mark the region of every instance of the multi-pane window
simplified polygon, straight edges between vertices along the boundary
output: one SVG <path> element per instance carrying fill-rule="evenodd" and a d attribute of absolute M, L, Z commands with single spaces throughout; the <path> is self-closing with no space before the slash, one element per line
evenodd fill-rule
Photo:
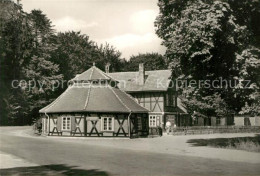
<path fill-rule="evenodd" d="M 63 117 L 62 120 L 62 130 L 70 130 L 71 128 L 71 117 Z"/>
<path fill-rule="evenodd" d="M 156 116 L 154 115 L 150 115 L 149 118 L 149 127 L 156 127 L 157 126 L 156 121 Z"/>
<path fill-rule="evenodd" d="M 105 131 L 114 131 L 114 118 L 112 117 L 102 117 L 102 130 Z"/>

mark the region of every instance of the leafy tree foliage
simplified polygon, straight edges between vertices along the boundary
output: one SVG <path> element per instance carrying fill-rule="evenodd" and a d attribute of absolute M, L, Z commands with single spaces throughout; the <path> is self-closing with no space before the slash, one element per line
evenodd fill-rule
<path fill-rule="evenodd" d="M 56 74 L 59 66 L 53 64 L 49 54 L 53 46 L 48 43 L 49 40 L 53 34 L 51 27 L 51 23 L 41 11 L 35 10 L 28 14 L 22 11 L 22 6 L 11 1 L 1 1 L 0 6 L 10 14 L 6 16 L 1 16 L 1 66 L 1 91 L 1 113 L 1 125 L 26 124 L 30 124 L 34 118 L 38 118 L 38 113 L 34 113 L 40 109 L 39 102 L 45 105 L 48 103 L 51 96 L 41 96 L 42 92 L 48 93 L 54 95 L 55 91 L 49 92 L 45 83 L 43 86 L 44 90 L 40 92 L 37 85 L 32 89 L 28 90 L 26 89 L 33 85 L 25 85 L 19 84 L 21 80 L 27 81 L 38 80 L 42 81 L 44 80 L 48 82 L 49 80 L 54 79 L 58 80 L 62 78 L 62 75 Z"/>
<path fill-rule="evenodd" d="M 183 90 L 183 94 L 184 94 L 188 95 L 186 96 L 182 99 L 184 104 L 186 105 L 188 110 L 190 114 L 193 114 L 194 112 L 198 112 L 208 117 L 217 116 L 224 116 L 228 115 L 229 112 L 230 114 L 227 103 L 221 98 L 220 94 L 216 93 L 212 95 L 204 96 L 200 96 L 202 95 L 198 94 L 198 89 L 192 90 L 192 88 L 187 88 Z"/>
<path fill-rule="evenodd" d="M 72 32 L 58 33 L 54 41 L 57 47 L 57 49 L 53 51 L 51 55 L 52 55 L 53 61 L 60 66 L 60 72 L 65 74 L 64 75 L 64 80 L 68 80 L 72 78 L 77 74 L 82 72 L 89 68 L 92 64 L 95 58 L 98 56 L 97 47 L 93 41 L 89 40 L 89 37 L 79 32 L 70 31 Z"/>
<path fill-rule="evenodd" d="M 123 59 L 121 62 L 121 53 L 112 46 L 108 44 L 98 46 L 95 42 L 90 40 L 88 36 L 79 32 L 69 31 L 71 32 L 60 33 L 59 32 L 55 38 L 55 42 L 57 47 L 51 54 L 54 62 L 60 66 L 60 72 L 64 74 L 64 79 L 69 80 L 77 74 L 81 73 L 86 70 L 92 66 L 94 62 L 100 68 L 104 70 L 107 63 L 111 63 L 111 71 L 118 71 L 122 68 L 124 64 Z"/>
<path fill-rule="evenodd" d="M 43 58 L 40 58 L 36 56 L 33 56 L 29 63 L 23 70 L 24 80 L 26 80 L 26 84 L 22 85 L 20 85 L 21 89 L 27 94 L 27 97 L 31 106 L 30 110 L 33 111 L 35 107 L 38 110 L 49 102 L 49 100 L 53 95 L 54 90 L 55 92 L 55 84 L 59 84 L 58 83 L 57 81 L 61 80 L 64 76 L 62 74 L 58 74 L 59 72 L 59 66 L 56 64 Z"/>
<path fill-rule="evenodd" d="M 121 52 L 117 50 L 112 46 L 107 43 L 106 44 L 102 44 L 98 47 L 99 57 L 100 58 L 96 59 L 97 66 L 102 69 L 105 70 L 105 67 L 108 63 L 110 66 L 110 71 L 114 72 L 117 71 L 124 71 L 126 63 L 126 61 L 125 60 L 121 58 Z"/>
<path fill-rule="evenodd" d="M 91 41 L 87 35 L 72 31 L 63 33 L 57 33 L 53 30 L 51 20 L 40 10 L 33 10 L 29 13 L 23 12 L 21 5 L 9 0 L 0 1 L 0 27 L 1 32 L 0 41 L 0 64 L 1 80 L 0 88 L 1 112 L 0 125 L 17 125 L 30 124 L 34 120 L 39 118 L 38 110 L 51 102 L 55 98 L 65 89 L 67 85 L 62 79 L 69 80 L 77 74 L 81 73 L 90 67 L 95 62 L 100 68 L 104 69 L 106 64 L 110 63 L 113 71 L 118 71 L 124 68 L 124 60 L 121 59 L 121 53 L 112 46 L 108 44 L 98 46 L 95 42 Z M 58 83 L 60 86 L 56 88 Z"/>
<path fill-rule="evenodd" d="M 20 114 L 23 118 L 27 110 L 20 108 L 22 107 L 20 103 L 25 102 L 24 96 L 22 94 L 19 90 L 11 90 L 11 84 L 12 80 L 21 78 L 21 71 L 20 67 L 23 54 L 23 44 L 26 40 L 26 37 L 23 38 L 21 35 L 23 33 L 22 29 L 26 27 L 26 22 L 24 22 L 22 14 L 21 7 L 10 1 L 1 1 L 0 4 L 1 13 L 0 11 L 1 26 L 0 31 L 1 35 L 0 40 L 1 45 L 0 56 L 0 73 L 1 81 L 0 85 L 1 107 L 1 113 L 0 124 L 9 124 L 14 121 L 18 118 L 15 114 Z"/>
<path fill-rule="evenodd" d="M 52 43 L 54 38 L 54 31 L 52 27 L 51 21 L 47 17 L 41 10 L 32 10 L 27 16 L 27 17 L 30 22 L 30 26 L 29 31 L 27 31 L 31 37 L 31 44 L 30 49 L 33 50 L 29 53 L 31 58 L 33 55 L 40 56 L 46 58 L 50 58 L 50 52 L 56 49 L 56 45 Z"/>
<path fill-rule="evenodd" d="M 156 53 L 148 53 L 144 54 L 139 54 L 135 56 L 134 55 L 130 57 L 130 58 L 126 65 L 126 70 L 129 71 L 138 71 L 140 62 L 141 63 L 144 63 L 146 71 L 147 70 L 156 70 L 167 69 L 166 59 L 160 54 Z"/>
<path fill-rule="evenodd" d="M 222 99 L 226 104 L 228 109 L 239 112 L 246 102 L 253 102 L 250 98 L 259 88 L 259 65 L 258 42 L 259 34 L 257 20 L 259 20 L 259 1 L 249 1 L 241 2 L 230 0 L 201 0 L 197 1 L 193 0 L 184 1 L 178 0 L 173 1 L 167 0 L 159 0 L 160 13 L 156 20 L 155 25 L 157 28 L 156 34 L 163 39 L 163 44 L 167 47 L 166 56 L 170 59 L 170 63 L 175 77 L 190 80 L 208 80 L 212 81 L 220 78 L 228 80 L 234 83 L 240 82 L 235 88 L 231 87 L 223 88 L 219 83 L 219 88 L 214 88 L 208 89 L 204 87 L 197 87 L 191 90 L 188 88 L 183 89 L 183 98 L 187 99 L 186 104 L 190 107 L 197 104 L 204 103 L 205 97 L 211 98 L 213 103 L 216 95 Z M 245 89 L 245 84 L 243 80 L 250 79 L 249 89 Z M 204 105 L 198 110 L 203 112 Z M 189 91 L 189 96 L 186 95 Z"/>

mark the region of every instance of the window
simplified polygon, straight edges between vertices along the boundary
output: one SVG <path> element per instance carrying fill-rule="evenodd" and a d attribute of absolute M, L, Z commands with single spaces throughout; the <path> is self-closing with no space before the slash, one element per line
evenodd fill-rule
<path fill-rule="evenodd" d="M 114 131 L 114 118 L 112 117 L 102 117 L 102 131 Z"/>
<path fill-rule="evenodd" d="M 156 121 L 156 116 L 154 115 L 150 115 L 149 118 L 149 127 L 156 127 L 157 126 Z"/>
<path fill-rule="evenodd" d="M 71 130 L 71 117 L 63 117 L 62 120 L 62 130 Z"/>

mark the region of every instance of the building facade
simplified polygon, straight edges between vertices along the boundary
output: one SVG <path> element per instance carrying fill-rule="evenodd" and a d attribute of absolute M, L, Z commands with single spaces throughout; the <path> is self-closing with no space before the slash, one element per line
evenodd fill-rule
<path fill-rule="evenodd" d="M 84 136 L 88 137 L 93 136 L 102 136 L 127 137 L 144 136 L 148 135 L 148 110 L 140 105 L 129 95 L 123 91 L 117 88 L 117 81 L 113 79 L 96 67 L 94 66 L 88 70 L 78 75 L 70 81 L 73 83 L 68 87 L 66 91 L 50 104 L 40 110 L 42 117 L 42 130 L 44 134 L 50 135 L 73 136 Z"/>
<path fill-rule="evenodd" d="M 118 87 L 122 90 L 133 96 L 139 104 L 149 110 L 149 127 L 160 127 L 164 128 L 167 121 L 170 121 L 178 126 L 183 126 L 191 124 L 191 119 L 181 101 L 178 97 L 176 89 L 172 78 L 172 74 L 171 70 L 163 70 L 145 71 L 144 64 L 139 64 L 139 71 L 135 72 L 118 72 L 110 73 L 106 70 L 107 74 L 119 82 Z"/>

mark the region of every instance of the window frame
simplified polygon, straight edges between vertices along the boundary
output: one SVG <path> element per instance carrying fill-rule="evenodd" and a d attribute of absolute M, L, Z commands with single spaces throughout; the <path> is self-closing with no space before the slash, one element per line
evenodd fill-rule
<path fill-rule="evenodd" d="M 157 115 L 149 115 L 149 127 L 157 127 Z"/>
<path fill-rule="evenodd" d="M 63 116 L 62 119 L 61 129 L 64 131 L 70 131 L 71 129 L 71 125 L 72 127 L 71 122 L 71 117 L 69 116 Z M 64 124 L 64 120 L 65 118 L 65 122 Z M 69 119 L 69 123 L 68 121 Z M 65 123 L 65 127 L 64 125 Z"/>
<path fill-rule="evenodd" d="M 115 127 L 114 122 L 114 117 L 101 117 L 101 131 L 108 132 L 114 132 L 114 125 Z M 109 129 L 109 124 L 111 124 L 111 129 Z M 109 119 L 111 119 L 111 123 L 109 123 Z M 105 123 L 104 125 L 105 122 L 106 120 L 106 130 L 105 127 Z"/>

